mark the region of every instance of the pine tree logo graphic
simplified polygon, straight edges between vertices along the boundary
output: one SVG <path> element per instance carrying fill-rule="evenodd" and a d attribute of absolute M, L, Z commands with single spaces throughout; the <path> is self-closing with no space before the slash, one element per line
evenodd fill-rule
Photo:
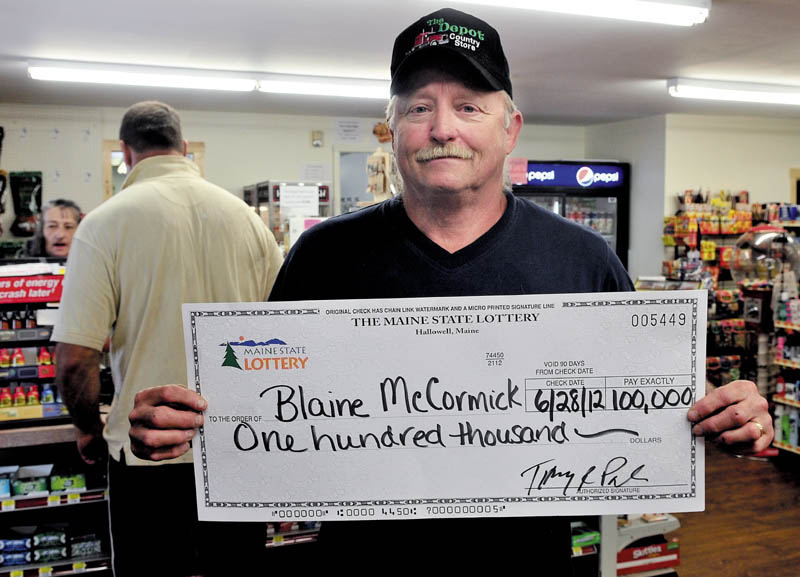
<path fill-rule="evenodd" d="M 232 367 L 242 370 L 241 366 L 239 364 L 236 354 L 231 346 L 230 342 L 226 343 L 226 348 L 224 358 L 221 366 L 225 366 Z M 241 337 L 239 341 L 243 340 Z"/>

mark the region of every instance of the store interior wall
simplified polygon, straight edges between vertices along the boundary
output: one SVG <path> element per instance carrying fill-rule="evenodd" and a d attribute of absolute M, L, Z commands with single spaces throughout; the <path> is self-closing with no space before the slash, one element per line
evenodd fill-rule
<path fill-rule="evenodd" d="M 677 207 L 676 195 L 687 189 L 701 189 L 715 193 L 725 190 L 735 194 L 742 190 L 750 192 L 750 202 L 796 202 L 789 171 L 800 166 L 800 120 L 770 118 L 685 115 L 668 115 L 666 127 L 666 169 L 664 215 L 674 214 Z"/>
<path fill-rule="evenodd" d="M 180 111 L 186 140 L 205 142 L 205 177 L 240 197 L 243 186 L 266 180 L 301 181 L 308 170 L 322 171 L 326 181 L 333 181 L 334 149 L 343 145 L 337 139 L 336 118 L 323 116 L 301 116 L 201 111 Z M 0 126 L 4 126 L 6 134 L 0 165 L 7 171 L 38 170 L 43 172 L 43 202 L 64 196 L 75 201 L 87 212 L 102 203 L 101 153 L 102 140 L 117 140 L 119 124 L 124 110 L 120 108 L 69 107 L 0 103 Z M 521 157 L 551 159 L 584 157 L 584 127 L 548 125 L 525 125 L 513 155 Z M 381 119 L 360 119 L 361 130 L 346 145 L 373 150 L 380 144 L 372 134 L 373 125 Z M 0 219 L 6 239 L 13 217 L 10 196 L 6 200 L 7 211 Z M 311 130 L 323 130 L 323 147 L 312 147 Z"/>
<path fill-rule="evenodd" d="M 687 188 L 710 190 L 749 191 L 753 202 L 794 202 L 789 175 L 791 168 L 800 168 L 800 120 L 753 117 L 724 117 L 689 115 L 665 115 L 588 127 L 526 124 L 512 156 L 542 160 L 577 159 L 614 159 L 632 163 L 630 276 L 659 274 L 663 250 L 659 233 L 663 217 L 676 211 L 674 196 Z M 337 118 L 322 116 L 299 116 L 203 111 L 181 111 L 186 139 L 206 143 L 205 176 L 240 197 L 242 186 L 266 180 L 300 181 L 309 170 L 322 171 L 325 180 L 333 182 L 334 151 L 342 147 L 336 132 Z M 5 170 L 41 170 L 44 178 L 43 201 L 59 197 L 73 199 L 87 212 L 102 203 L 101 152 L 103 139 L 116 139 L 123 108 L 66 107 L 0 103 L 0 123 L 7 132 L 0 164 Z M 346 145 L 371 150 L 379 145 L 371 130 L 378 119 L 361 119 L 356 140 Z M 0 217 L 6 239 L 13 215 L 10 195 L 6 196 L 6 213 Z M 323 130 L 323 147 L 312 147 L 311 130 Z"/>
<path fill-rule="evenodd" d="M 586 157 L 592 159 L 608 159 L 631 163 L 630 234 L 629 238 L 628 271 L 631 277 L 660 274 L 663 251 L 660 231 L 663 226 L 663 215 L 661 208 L 664 202 L 666 122 L 664 115 L 588 127 L 586 131 Z"/>
<path fill-rule="evenodd" d="M 74 200 L 85 211 L 97 205 L 102 198 L 101 160 L 103 134 L 101 117 L 97 109 L 81 108 L 44 107 L 23 105 L 0 105 L 0 126 L 4 126 L 5 136 L 0 157 L 0 168 L 9 171 L 41 171 L 43 177 L 42 202 L 62 197 Z M 4 238 L 10 238 L 9 231 L 14 215 L 11 193 L 8 189 L 5 194 L 5 212 L 0 217 Z"/>

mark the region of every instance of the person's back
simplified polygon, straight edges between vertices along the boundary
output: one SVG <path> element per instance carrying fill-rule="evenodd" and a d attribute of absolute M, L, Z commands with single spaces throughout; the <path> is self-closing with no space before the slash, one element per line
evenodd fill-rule
<path fill-rule="evenodd" d="M 92 278 L 105 273 L 110 279 L 111 292 L 105 292 L 103 284 L 84 285 L 80 290 L 89 291 L 100 302 L 111 299 L 103 310 L 115 311 L 114 328 L 111 343 L 112 367 L 117 396 L 105 435 L 113 455 L 127 442 L 127 416 L 139 387 L 130 383 L 186 383 L 181 304 L 188 302 L 241 302 L 265 300 L 276 274 L 280 256 L 274 241 L 270 244 L 266 227 L 245 204 L 226 191 L 202 179 L 195 164 L 184 157 L 170 155 L 147 158 L 138 163 L 127 179 L 124 190 L 86 216 L 74 240 L 74 251 L 102 256 L 103 270 L 97 270 L 97 259 L 71 258 L 67 268 L 67 287 L 73 276 Z M 82 322 L 106 324 L 107 317 L 82 313 Z M 135 457 L 126 450 L 127 463 L 135 462 Z"/>
<path fill-rule="evenodd" d="M 107 453 L 110 521 L 115 575 L 143 575 L 157 565 L 162 575 L 211 574 L 216 565 L 227 563 L 225 551 L 236 551 L 239 558 L 258 557 L 264 547 L 264 529 L 252 524 L 225 525 L 198 522 L 191 453 L 172 460 L 178 453 L 162 456 L 160 466 L 136 458 L 130 448 L 128 415 L 139 393 L 153 386 L 177 383 L 187 386 L 181 305 L 188 302 L 265 301 L 283 258 L 273 236 L 249 207 L 226 191 L 204 180 L 193 162 L 185 158 L 186 147 L 177 112 L 161 102 L 141 102 L 126 110 L 119 133 L 126 165 L 131 169 L 120 193 L 90 213 L 80 224 L 70 249 L 59 317 L 52 335 L 57 344 L 57 383 L 75 424 L 78 449 L 86 463 L 99 462 Z M 99 415 L 99 355 L 109 334 L 115 395 L 106 424 Z M 179 435 L 180 446 L 185 452 L 190 436 Z M 171 554 L 165 558 L 157 553 L 166 546 Z"/>

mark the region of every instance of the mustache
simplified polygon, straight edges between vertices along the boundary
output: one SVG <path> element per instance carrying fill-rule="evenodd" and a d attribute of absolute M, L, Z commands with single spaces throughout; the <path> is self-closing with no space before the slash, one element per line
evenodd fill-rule
<path fill-rule="evenodd" d="M 473 159 L 474 153 L 470 149 L 461 147 L 454 144 L 446 144 L 444 145 L 435 145 L 419 150 L 415 155 L 415 160 L 423 162 L 441 158 L 448 158 Z"/>

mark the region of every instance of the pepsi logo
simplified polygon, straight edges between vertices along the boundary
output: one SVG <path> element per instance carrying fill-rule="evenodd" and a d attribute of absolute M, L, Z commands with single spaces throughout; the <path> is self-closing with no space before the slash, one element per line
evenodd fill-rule
<path fill-rule="evenodd" d="M 542 182 L 547 181 L 554 181 L 556 177 L 555 174 L 555 170 L 549 171 L 529 171 L 527 174 L 528 183 L 538 181 Z"/>
<path fill-rule="evenodd" d="M 590 167 L 584 166 L 579 169 L 576 174 L 576 179 L 579 185 L 583 187 L 588 187 L 598 182 L 607 183 L 616 183 L 620 181 L 620 171 L 608 172 L 594 172 Z"/>
<path fill-rule="evenodd" d="M 580 168 L 577 172 L 576 177 L 578 184 L 583 187 L 588 187 L 594 183 L 594 173 L 592 169 L 585 166 Z"/>

